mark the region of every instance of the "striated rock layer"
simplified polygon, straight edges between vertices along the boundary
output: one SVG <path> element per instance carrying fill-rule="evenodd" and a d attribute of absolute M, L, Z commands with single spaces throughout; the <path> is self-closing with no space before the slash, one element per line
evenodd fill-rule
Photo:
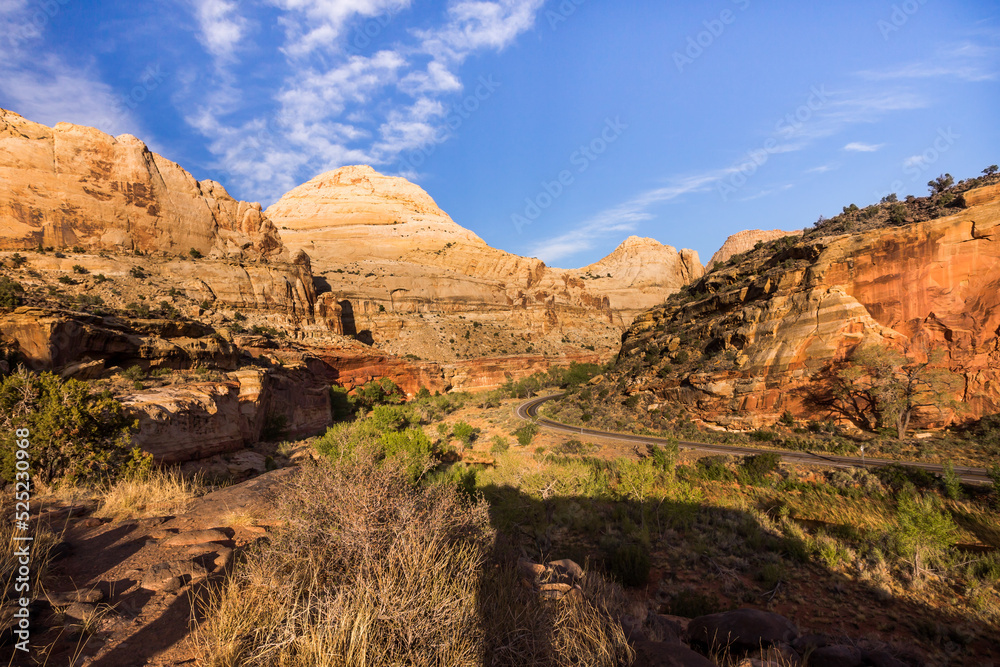
<path fill-rule="evenodd" d="M 946 352 L 942 363 L 966 379 L 959 399 L 965 403 L 964 419 L 1000 411 L 1000 242 L 1000 185 L 990 185 L 965 193 L 960 202 L 965 208 L 948 216 L 903 226 L 875 229 L 861 233 L 811 239 L 792 244 L 763 261 L 749 260 L 735 266 L 718 268 L 693 287 L 690 298 L 677 298 L 640 316 L 625 335 L 620 358 L 623 367 L 631 366 L 630 388 L 685 403 L 707 419 L 731 426 L 754 427 L 774 422 L 785 409 L 805 419 L 832 416 L 817 398 L 825 395 L 829 376 L 860 343 L 882 342 L 923 361 L 932 349 Z M 957 417 L 933 411 L 918 415 L 918 423 L 932 426 Z M 642 352 L 665 359 L 652 367 L 637 363 Z"/>
<path fill-rule="evenodd" d="M 81 246 L 88 249 L 186 256 L 192 248 L 205 256 L 245 259 L 277 258 L 284 249 L 275 229 L 257 204 L 235 201 L 220 184 L 209 180 L 199 181 L 175 163 L 149 151 L 144 143 L 132 135 L 110 136 L 93 128 L 59 122 L 53 129 L 27 120 L 15 113 L 0 108 L 0 248 L 14 248 Z"/>
<path fill-rule="evenodd" d="M 653 240 L 631 237 L 606 259 L 579 270 L 553 269 L 536 259 L 520 257 L 492 248 L 470 231 L 456 224 L 421 188 L 401 178 L 383 176 L 368 166 L 353 166 L 326 173 L 289 192 L 266 211 L 289 248 L 308 252 L 321 290 L 340 306 L 345 333 L 369 332 L 374 340 L 389 342 L 389 350 L 432 354 L 447 345 L 438 330 L 442 324 L 423 321 L 424 316 L 445 314 L 531 335 L 536 343 L 572 339 L 611 344 L 639 312 L 645 310 L 704 273 L 696 252 L 664 246 Z M 429 349 L 421 349 L 422 341 L 432 341 Z M 502 352 L 480 347 L 478 353 Z"/>

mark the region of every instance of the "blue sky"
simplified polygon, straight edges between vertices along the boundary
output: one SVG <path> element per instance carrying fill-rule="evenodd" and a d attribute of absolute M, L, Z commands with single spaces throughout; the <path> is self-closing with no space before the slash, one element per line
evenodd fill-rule
<path fill-rule="evenodd" d="M 235 197 L 270 204 L 287 190 L 325 170 L 365 162 L 385 173 L 405 175 L 423 186 L 454 219 L 497 247 L 570 268 L 602 258 L 630 233 L 697 250 L 705 262 L 729 234 L 744 229 L 802 228 L 850 203 L 870 204 L 886 193 L 924 194 L 927 180 L 943 172 L 968 178 L 1000 158 L 1000 2 L 939 0 L 803 2 L 740 0 L 687 3 L 591 0 L 163 0 L 151 4 L 69 0 L 0 0 L 0 105 L 49 125 L 63 120 L 136 135 L 198 177 L 220 180 Z"/>

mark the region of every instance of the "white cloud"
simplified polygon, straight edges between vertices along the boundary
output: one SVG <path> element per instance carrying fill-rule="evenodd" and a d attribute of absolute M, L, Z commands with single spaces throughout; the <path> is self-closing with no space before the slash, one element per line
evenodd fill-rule
<path fill-rule="evenodd" d="M 601 211 L 569 232 L 539 242 L 532 246 L 529 254 L 551 264 L 573 254 L 594 248 L 599 240 L 613 234 L 634 231 L 638 223 L 656 217 L 648 210 L 658 204 L 664 203 L 689 193 L 706 190 L 730 173 L 733 168 L 728 168 L 674 179 L 669 185 L 648 190 L 616 206 Z"/>
<path fill-rule="evenodd" d="M 231 60 L 244 37 L 248 23 L 246 19 L 238 13 L 238 4 L 229 0 L 193 0 L 195 13 L 200 28 L 199 39 L 208 52 L 214 56 L 224 61 Z"/>
<path fill-rule="evenodd" d="M 356 17 L 376 17 L 382 15 L 392 16 L 410 6 L 410 0 L 270 0 L 270 4 L 288 12 L 281 20 L 286 31 L 287 41 L 284 51 L 291 57 L 300 58 L 318 51 L 337 52 L 340 47 L 338 40 L 343 33 L 347 23 Z"/>
<path fill-rule="evenodd" d="M 509 46 L 518 35 L 531 28 L 544 0 L 451 0 L 438 27 L 409 32 L 373 55 L 361 55 L 356 38 L 359 30 L 384 29 L 398 13 L 410 7 L 412 0 L 265 0 L 283 12 L 278 20 L 286 35 L 282 51 L 289 72 L 272 100 L 278 107 L 272 115 L 230 120 L 245 106 L 239 97 L 221 91 L 238 91 L 228 83 L 233 78 L 221 69 L 212 91 L 192 84 L 177 103 L 188 110 L 188 122 L 209 138 L 209 148 L 218 161 L 217 167 L 236 176 L 233 190 L 240 195 L 270 201 L 299 180 L 346 163 L 397 164 L 402 153 L 422 149 L 448 139 L 446 98 L 464 88 L 456 68 L 473 53 L 482 50 L 499 50 Z M 235 20 L 231 0 L 199 0 L 204 3 L 221 3 L 212 17 L 220 21 Z M 219 48 L 224 55 L 240 48 L 236 33 L 246 29 L 242 22 L 234 32 L 221 30 L 228 48 Z"/>
<path fill-rule="evenodd" d="M 863 78 L 875 81 L 898 80 L 913 80 L 937 78 L 948 78 L 972 83 L 997 80 L 1000 76 L 997 67 L 997 60 L 1000 53 L 1000 48 L 965 41 L 937 49 L 933 57 L 899 66 L 880 70 L 865 70 L 858 73 Z M 996 38 L 995 34 L 990 36 Z"/>
<path fill-rule="evenodd" d="M 843 147 L 843 150 L 851 152 L 875 152 L 882 148 L 885 144 L 869 144 L 861 142 L 850 142 Z"/>
<path fill-rule="evenodd" d="M 124 99 L 92 73 L 85 63 L 69 63 L 54 55 L 46 55 L 37 48 L 51 19 L 49 13 L 40 12 L 37 7 L 18 0 L 4 0 L 0 5 L 0 72 L 0 96 L 3 100 L 3 106 L 34 121 L 49 125 L 64 122 L 92 126 L 113 135 L 129 132 L 139 134 L 137 124 L 128 105 L 138 103 Z"/>

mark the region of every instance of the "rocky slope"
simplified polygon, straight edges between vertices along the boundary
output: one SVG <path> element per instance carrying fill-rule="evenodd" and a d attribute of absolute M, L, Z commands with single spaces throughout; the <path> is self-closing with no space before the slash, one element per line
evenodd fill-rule
<path fill-rule="evenodd" d="M 628 391 L 681 402 L 705 419 L 733 427 L 754 427 L 775 422 L 785 409 L 800 417 L 826 419 L 832 413 L 816 399 L 826 394 L 831 373 L 861 343 L 883 342 L 921 361 L 934 349 L 947 353 L 942 363 L 965 378 L 959 399 L 966 405 L 962 419 L 1000 411 L 1000 243 L 1000 186 L 995 179 L 983 179 L 963 195 L 913 201 L 912 207 L 936 211 L 937 218 L 827 236 L 821 228 L 800 239 L 782 238 L 752 252 L 733 265 L 718 267 L 679 296 L 639 317 L 624 338 L 619 368 Z M 956 415 L 934 411 L 918 415 L 920 424 L 945 423 Z M 850 225 L 850 220 L 837 220 L 836 226 Z"/>
<path fill-rule="evenodd" d="M 801 236 L 803 231 L 761 230 L 745 230 L 729 236 L 719 250 L 715 252 L 706 267 L 706 271 L 712 270 L 715 266 L 726 263 L 734 256 L 751 250 L 759 243 L 764 243 L 787 236 Z"/>
<path fill-rule="evenodd" d="M 421 188 L 401 178 L 383 176 L 368 166 L 353 166 L 326 173 L 289 192 L 266 211 L 288 248 L 308 252 L 324 298 L 340 307 L 345 333 L 366 333 L 390 350 L 440 358 L 538 351 L 555 352 L 590 345 L 611 347 L 636 314 L 657 303 L 704 272 L 694 251 L 678 251 L 649 239 L 629 238 L 613 254 L 593 265 L 577 270 L 553 269 L 539 260 L 517 256 L 489 247 L 482 239 L 455 223 Z M 465 341 L 451 338 L 471 333 Z"/>

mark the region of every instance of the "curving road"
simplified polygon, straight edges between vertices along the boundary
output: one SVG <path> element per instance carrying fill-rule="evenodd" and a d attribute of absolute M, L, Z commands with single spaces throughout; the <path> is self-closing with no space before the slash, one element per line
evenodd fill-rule
<path fill-rule="evenodd" d="M 542 403 L 563 397 L 564 393 L 533 398 L 517 406 L 514 413 L 523 420 L 534 420 L 539 426 L 548 430 L 563 433 L 637 444 L 666 444 L 667 439 L 650 436 L 616 433 L 563 424 L 537 415 L 538 408 Z M 783 462 L 809 464 L 840 468 L 850 468 L 861 467 L 870 468 L 895 463 L 925 470 L 934 473 L 943 473 L 942 465 L 927 463 L 829 455 L 795 451 L 779 450 Z M 703 443 L 687 441 L 678 441 L 678 445 L 682 448 L 714 453 L 743 455 L 776 451 L 746 447 Z M 984 469 L 960 466 L 955 466 L 955 471 L 963 482 L 984 484 L 992 482 Z"/>

